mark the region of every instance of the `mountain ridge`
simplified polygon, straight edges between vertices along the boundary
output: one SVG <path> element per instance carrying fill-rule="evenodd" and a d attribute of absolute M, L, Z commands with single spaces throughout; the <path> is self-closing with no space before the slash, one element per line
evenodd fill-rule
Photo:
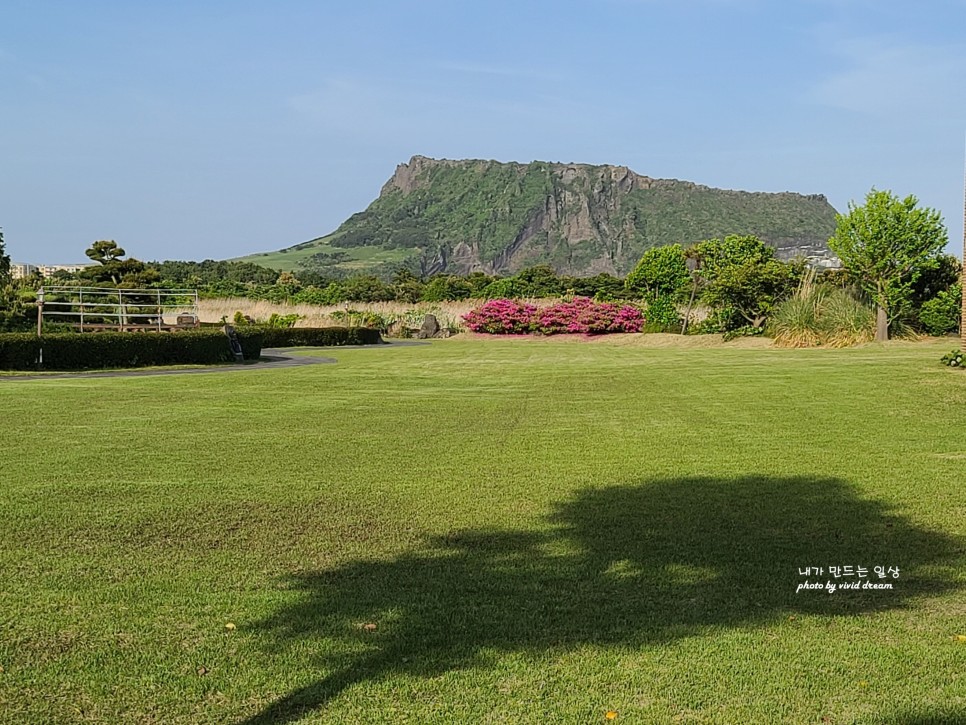
<path fill-rule="evenodd" d="M 365 210 L 352 215 L 332 233 L 274 253 L 243 258 L 251 261 L 297 255 L 301 268 L 364 267 L 363 258 L 407 264 L 425 275 L 439 272 L 507 274 L 534 264 L 550 264 L 560 273 L 590 275 L 602 272 L 625 274 L 647 248 L 669 243 L 689 244 L 707 238 L 732 234 L 755 234 L 774 246 L 783 259 L 798 256 L 825 259 L 832 256 L 825 243 L 835 228 L 835 210 L 822 194 L 726 190 L 675 179 L 660 179 L 638 174 L 626 166 L 533 161 L 529 163 L 441 159 L 417 155 L 397 167 L 376 198 Z"/>

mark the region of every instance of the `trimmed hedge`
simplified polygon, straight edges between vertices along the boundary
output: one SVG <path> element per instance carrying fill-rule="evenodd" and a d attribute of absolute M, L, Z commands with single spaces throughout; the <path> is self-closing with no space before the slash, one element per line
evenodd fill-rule
<path fill-rule="evenodd" d="M 323 328 L 258 328 L 263 335 L 263 346 L 267 348 L 302 347 L 320 347 L 354 345 L 370 345 L 383 343 L 379 330 L 365 327 L 327 327 Z M 240 332 L 246 328 L 235 328 Z"/>
<path fill-rule="evenodd" d="M 53 333 L 39 338 L 30 333 L 0 334 L 0 369 L 13 370 L 66 370 L 140 367 L 189 364 L 214 364 L 234 361 L 228 337 L 220 331 L 136 332 Z M 258 359 L 261 353 L 262 337 L 260 331 L 238 331 L 245 359 Z M 43 365 L 39 364 L 41 349 L 43 353 Z"/>
<path fill-rule="evenodd" d="M 239 330 L 235 328 L 242 349 L 243 355 L 245 360 L 258 360 L 261 356 L 261 350 L 265 347 L 264 338 L 264 333 L 260 330 Z"/>

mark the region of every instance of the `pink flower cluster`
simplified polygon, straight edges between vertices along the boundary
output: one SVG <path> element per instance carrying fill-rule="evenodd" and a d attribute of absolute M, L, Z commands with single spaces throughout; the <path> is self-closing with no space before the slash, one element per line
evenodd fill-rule
<path fill-rule="evenodd" d="M 612 332 L 640 332 L 645 322 L 644 317 L 640 310 L 632 306 L 597 302 L 585 297 L 576 297 L 570 301 L 563 301 L 539 310 L 534 306 L 505 299 L 491 300 L 463 317 L 471 331 L 493 334 L 524 334 L 533 332 L 550 335 L 564 333 L 600 334 Z"/>
<path fill-rule="evenodd" d="M 534 331 L 533 324 L 537 309 L 534 305 L 520 303 L 509 299 L 495 299 L 486 302 L 462 317 L 471 331 L 492 334 L 526 334 Z"/>
<path fill-rule="evenodd" d="M 636 308 L 628 305 L 622 306 L 612 303 L 598 302 L 586 297 L 576 297 L 571 301 L 557 303 L 540 311 L 536 321 L 538 331 L 544 334 L 571 333 L 598 334 L 617 332 L 640 332 L 644 322 L 643 314 Z"/>

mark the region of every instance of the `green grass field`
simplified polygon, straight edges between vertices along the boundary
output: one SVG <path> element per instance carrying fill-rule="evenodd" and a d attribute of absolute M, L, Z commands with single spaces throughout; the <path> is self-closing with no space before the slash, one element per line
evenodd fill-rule
<path fill-rule="evenodd" d="M 948 344 L 872 346 L 853 350 L 653 349 L 600 342 L 453 340 L 420 347 L 336 350 L 337 365 L 149 378 L 0 381 L 3 537 L 0 541 L 0 721 L 12 723 L 502 723 L 595 723 L 615 711 L 617 723 L 966 723 L 966 613 L 966 375 L 937 364 Z M 893 590 L 795 591 L 803 581 L 861 581 L 829 575 L 829 565 L 874 567 L 899 567 Z M 808 566 L 826 568 L 822 576 L 799 575 Z"/>
<path fill-rule="evenodd" d="M 414 249 L 385 249 L 381 247 L 364 246 L 343 248 L 334 246 L 325 241 L 333 235 L 329 235 L 311 246 L 298 245 L 286 249 L 249 255 L 231 260 L 249 262 L 281 271 L 298 271 L 302 262 L 319 253 L 343 253 L 349 258 L 338 264 L 334 267 L 349 272 L 362 272 L 382 263 L 402 261 L 414 253 Z"/>

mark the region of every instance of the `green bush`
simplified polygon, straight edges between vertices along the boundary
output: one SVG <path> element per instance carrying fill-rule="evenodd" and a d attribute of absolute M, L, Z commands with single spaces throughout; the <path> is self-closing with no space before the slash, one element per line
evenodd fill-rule
<path fill-rule="evenodd" d="M 7 370 L 27 370 L 36 369 L 39 356 L 40 341 L 36 334 L 26 333 L 2 333 L 0 337 L 0 369 Z"/>
<path fill-rule="evenodd" d="M 201 330 L 165 333 L 143 332 L 53 333 L 39 338 L 30 333 L 0 334 L 0 368 L 11 370 L 71 370 L 140 367 L 193 364 L 213 364 L 230 362 L 234 359 L 228 339 L 222 330 Z M 239 336 L 245 359 L 257 359 L 261 353 L 262 336 L 260 331 L 250 332 L 240 331 Z"/>
<path fill-rule="evenodd" d="M 919 312 L 919 321 L 923 329 L 930 335 L 940 336 L 957 331 L 960 324 L 962 287 L 957 285 L 947 290 L 939 292 L 935 297 L 923 303 Z"/>
<path fill-rule="evenodd" d="M 948 353 L 941 358 L 942 364 L 952 367 L 962 369 L 966 369 L 966 352 L 958 350 L 955 350 Z"/>
<path fill-rule="evenodd" d="M 29 305 L 17 304 L 4 309 L 0 302 L 0 332 L 26 332 L 36 329 L 37 321 L 37 309 L 36 305 L 28 304 Z"/>
<path fill-rule="evenodd" d="M 719 334 L 742 327 L 748 323 L 734 308 L 725 307 L 709 311 L 708 315 L 703 320 L 689 325 L 686 332 L 690 335 Z"/>
<path fill-rule="evenodd" d="M 483 289 L 482 294 L 483 298 L 488 300 L 495 299 L 518 299 L 525 296 L 525 289 L 524 284 L 513 278 L 504 278 L 493 281 Z"/>
<path fill-rule="evenodd" d="M 393 320 L 391 314 L 380 314 L 371 310 L 364 310 L 347 309 L 343 310 L 335 310 L 327 316 L 338 323 L 340 327 L 366 327 L 382 331 L 386 331 Z"/>
<path fill-rule="evenodd" d="M 264 346 L 264 333 L 259 329 L 235 330 L 242 348 L 243 355 L 245 360 L 258 360 L 261 356 L 261 351 Z"/>
<path fill-rule="evenodd" d="M 379 344 L 383 342 L 379 330 L 365 327 L 328 327 L 324 328 L 294 328 L 284 329 L 276 328 L 262 329 L 264 347 L 276 348 L 285 347 L 320 347 L 354 345 L 366 345 Z"/>
<path fill-rule="evenodd" d="M 473 294 L 473 289 L 469 282 L 461 277 L 453 275 L 439 275 L 432 278 L 425 286 L 422 291 L 421 300 L 427 302 L 454 301 L 467 299 Z"/>
<path fill-rule="evenodd" d="M 645 332 L 661 332 L 680 333 L 682 326 L 682 320 L 675 303 L 670 296 L 660 296 L 651 298 L 646 307 L 646 319 Z"/>
<path fill-rule="evenodd" d="M 646 251 L 632 271 L 627 276 L 625 283 L 626 289 L 635 296 L 649 301 L 662 298 L 676 299 L 681 296 L 684 290 L 689 287 L 691 279 L 684 250 L 679 243 L 652 248 Z"/>

